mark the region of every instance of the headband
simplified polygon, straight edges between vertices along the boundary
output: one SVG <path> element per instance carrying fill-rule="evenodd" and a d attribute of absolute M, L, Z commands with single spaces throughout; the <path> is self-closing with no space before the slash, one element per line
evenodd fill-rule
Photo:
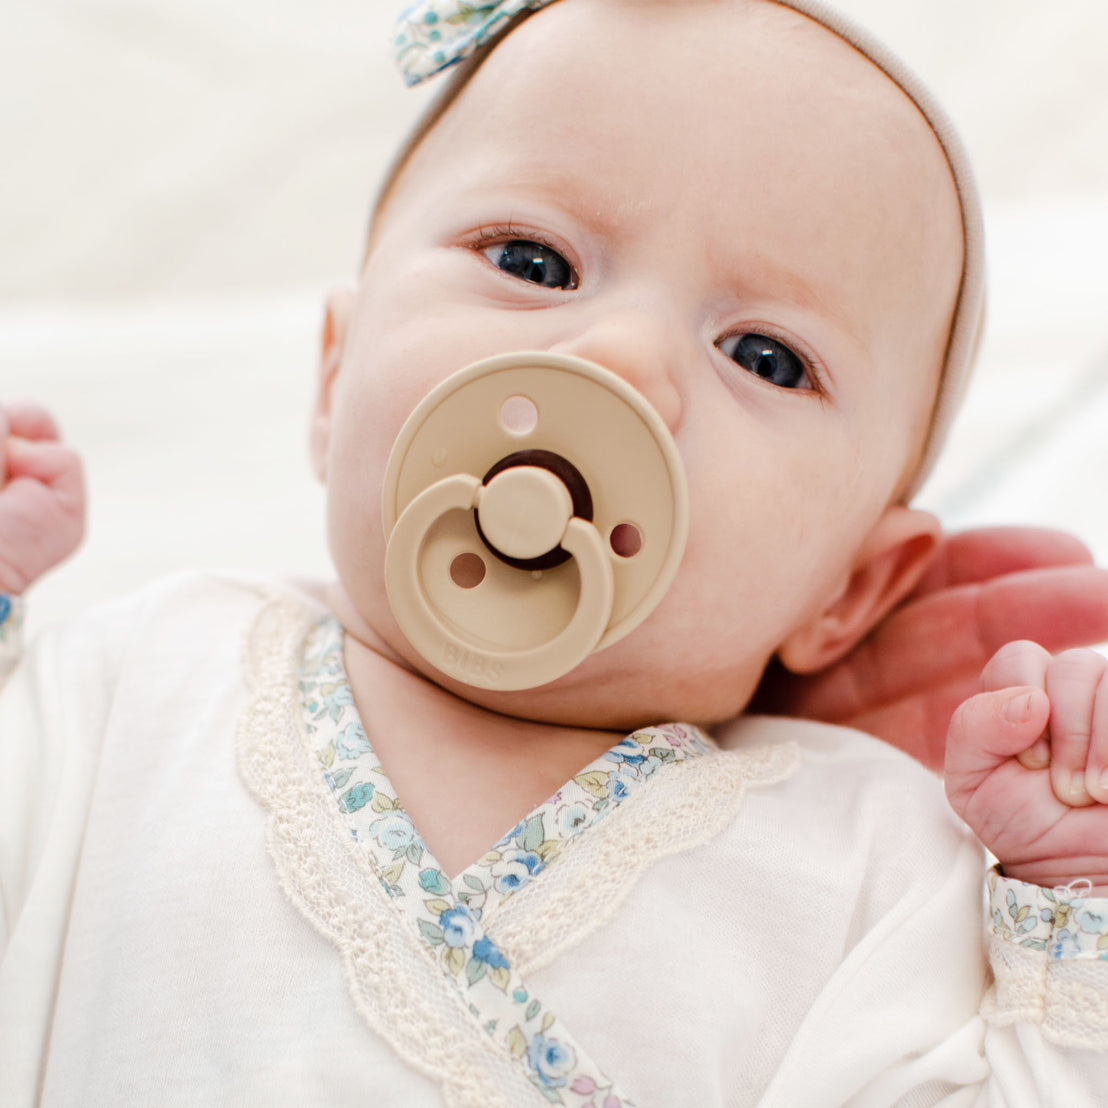
<path fill-rule="evenodd" d="M 900 87 L 929 123 L 945 154 L 956 185 L 963 223 L 964 259 L 962 278 L 929 434 L 921 460 L 907 493 L 914 496 L 934 465 L 965 392 L 983 325 L 985 292 L 984 233 L 980 198 L 967 154 L 948 117 L 923 82 L 886 46 L 848 17 L 819 0 L 771 0 L 819 22 L 858 50 Z M 541 9 L 555 0 L 422 0 L 406 9 L 396 24 L 393 51 L 406 82 L 412 86 L 467 57 L 497 37 L 513 19 L 524 11 Z"/>

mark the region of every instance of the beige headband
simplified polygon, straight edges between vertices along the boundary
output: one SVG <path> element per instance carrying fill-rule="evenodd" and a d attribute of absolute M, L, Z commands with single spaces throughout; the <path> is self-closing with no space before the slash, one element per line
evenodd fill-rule
<path fill-rule="evenodd" d="M 933 468 L 964 395 L 982 332 L 985 300 L 985 264 L 984 231 L 980 197 L 968 155 L 947 114 L 921 80 L 894 53 L 859 24 L 819 0 L 771 0 L 795 10 L 830 29 L 861 52 L 891 78 L 914 103 L 931 126 L 947 157 L 959 196 L 964 236 L 963 272 L 929 436 L 917 471 L 908 489 L 908 497 L 915 494 Z"/>

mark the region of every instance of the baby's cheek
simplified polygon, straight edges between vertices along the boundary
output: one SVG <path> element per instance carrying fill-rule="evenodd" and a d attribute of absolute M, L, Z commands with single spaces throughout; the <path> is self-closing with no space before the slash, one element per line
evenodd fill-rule
<path fill-rule="evenodd" d="M 768 643 L 783 632 L 787 633 L 833 586 L 867 532 L 873 496 L 858 480 L 857 460 L 852 450 L 766 450 L 750 455 L 740 478 L 705 489 L 694 506 L 715 568 L 712 573 L 732 595 L 743 595 L 744 605 Z"/>

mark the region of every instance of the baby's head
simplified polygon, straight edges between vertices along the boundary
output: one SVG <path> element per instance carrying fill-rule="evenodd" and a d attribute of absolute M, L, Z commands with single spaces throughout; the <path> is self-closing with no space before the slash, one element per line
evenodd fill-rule
<path fill-rule="evenodd" d="M 340 580 L 331 600 L 350 634 L 391 653 L 472 701 L 497 710 L 552 722 L 620 728 L 674 717 L 710 723 L 741 711 L 771 655 L 800 672 L 821 668 L 843 654 L 913 585 L 936 541 L 935 521 L 904 504 L 932 440 L 937 395 L 945 406 L 956 389 L 978 305 L 963 292 L 964 215 L 947 155 L 921 110 L 887 74 L 829 28 L 771 0 L 559 0 L 522 21 L 487 54 L 401 161 L 378 208 L 359 290 L 332 297 L 325 330 L 322 382 L 313 438 L 317 467 L 329 486 L 330 545 Z M 417 656 L 397 627 L 385 598 L 380 497 L 388 452 L 407 415 L 435 384 L 480 358 L 523 349 L 573 354 L 599 364 L 633 385 L 663 418 L 683 457 L 690 499 L 689 540 L 677 577 L 653 614 L 633 633 L 550 684 L 517 693 L 484 692 L 453 683 Z"/>

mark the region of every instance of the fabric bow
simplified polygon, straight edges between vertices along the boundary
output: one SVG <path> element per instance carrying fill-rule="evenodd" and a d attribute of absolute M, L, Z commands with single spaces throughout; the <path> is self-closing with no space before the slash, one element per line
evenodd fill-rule
<path fill-rule="evenodd" d="M 542 8 L 554 0 L 500 0 L 496 2 L 466 2 L 462 0 L 424 0 L 407 8 L 397 20 L 393 45 L 395 59 L 407 84 L 414 85 L 468 56 L 481 45 L 498 34 L 509 20 L 524 10 Z"/>

